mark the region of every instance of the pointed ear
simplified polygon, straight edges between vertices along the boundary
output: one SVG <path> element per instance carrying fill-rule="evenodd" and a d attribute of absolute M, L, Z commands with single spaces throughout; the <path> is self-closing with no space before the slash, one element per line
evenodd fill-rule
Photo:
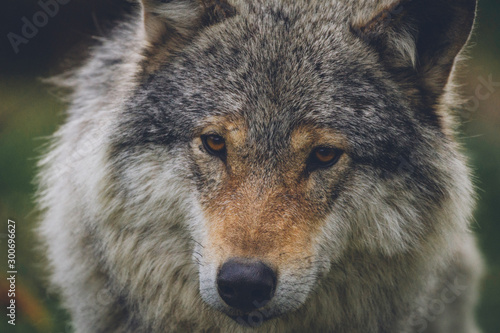
<path fill-rule="evenodd" d="M 383 62 L 394 74 L 402 79 L 417 82 L 424 91 L 436 99 L 442 94 L 451 73 L 456 58 L 468 40 L 474 21 L 476 5 L 476 0 L 399 0 L 379 10 L 376 14 L 365 20 L 359 19 L 353 25 L 353 29 L 360 37 L 379 51 Z"/>
<path fill-rule="evenodd" d="M 153 44 L 159 41 L 163 41 L 171 39 L 187 39 L 200 29 L 220 22 L 227 18 L 234 16 L 236 12 L 235 8 L 226 2 L 226 0 L 141 0 L 144 24 L 147 40 Z"/>

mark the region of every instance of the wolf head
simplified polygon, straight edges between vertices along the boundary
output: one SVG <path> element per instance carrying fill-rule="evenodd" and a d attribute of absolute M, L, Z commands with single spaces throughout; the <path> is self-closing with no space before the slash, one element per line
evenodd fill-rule
<path fill-rule="evenodd" d="M 130 284 L 129 289 L 149 288 L 168 299 L 176 290 L 162 290 L 164 278 L 188 279 L 188 274 L 196 274 L 202 300 L 210 307 L 238 320 L 259 309 L 268 320 L 299 308 L 348 255 L 357 252 L 360 263 L 372 256 L 394 258 L 433 255 L 455 231 L 467 229 L 471 206 L 471 187 L 465 163 L 457 150 L 445 101 L 455 60 L 467 40 L 474 21 L 475 0 L 429 0 L 369 2 L 329 1 L 209 1 L 181 0 L 167 1 L 143 0 L 140 30 L 141 54 L 133 84 L 129 85 L 123 106 L 112 112 L 106 157 L 111 170 L 104 183 L 108 198 L 98 203 L 101 211 L 108 211 L 114 227 L 123 234 L 113 236 L 118 243 L 133 228 L 141 231 L 120 250 L 106 254 L 122 265 L 108 265 L 115 276 Z M 193 263 L 195 269 L 183 274 L 184 260 Z M 137 261 L 126 253 L 137 253 Z"/>

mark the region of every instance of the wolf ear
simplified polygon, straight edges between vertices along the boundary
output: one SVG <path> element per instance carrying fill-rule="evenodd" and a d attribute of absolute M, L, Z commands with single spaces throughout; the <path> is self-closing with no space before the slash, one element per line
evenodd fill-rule
<path fill-rule="evenodd" d="M 448 80 L 457 56 L 468 40 L 474 21 L 476 4 L 476 0 L 400 0 L 378 11 L 377 14 L 365 20 L 361 19 L 353 25 L 353 29 L 360 37 L 373 46 L 381 53 L 382 60 L 393 73 L 403 79 L 418 83 L 425 92 L 437 98 L 442 94 Z"/>
<path fill-rule="evenodd" d="M 141 0 L 143 17 L 147 40 L 151 43 L 168 39 L 184 39 L 188 38 L 201 28 L 218 23 L 229 17 L 236 15 L 236 9 L 224 0 Z"/>

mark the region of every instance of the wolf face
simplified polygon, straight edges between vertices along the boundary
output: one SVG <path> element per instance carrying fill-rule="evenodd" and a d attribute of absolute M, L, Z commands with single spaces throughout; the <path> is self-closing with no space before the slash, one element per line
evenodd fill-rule
<path fill-rule="evenodd" d="M 114 154 L 119 155 L 118 172 L 127 173 L 127 168 L 153 170 L 153 164 L 168 162 L 176 178 L 185 180 L 189 195 L 189 211 L 199 213 L 188 220 L 198 262 L 201 297 L 208 305 L 233 317 L 243 316 L 258 308 L 265 308 L 268 319 L 301 307 L 322 276 L 330 271 L 332 263 L 342 257 L 347 248 L 393 255 L 415 251 L 442 227 L 435 212 L 467 210 L 469 185 L 459 156 L 455 154 L 452 139 L 446 132 L 444 120 L 435 105 L 442 93 L 456 54 L 467 39 L 468 30 L 437 50 L 428 50 L 432 45 L 416 45 L 433 32 L 436 44 L 452 35 L 449 30 L 466 21 L 470 27 L 473 17 L 473 0 L 457 6 L 443 0 L 437 7 L 443 10 L 456 7 L 457 22 L 450 19 L 450 25 L 427 31 L 418 25 L 436 23 L 420 17 L 422 4 L 404 3 L 399 20 L 418 20 L 414 23 L 368 21 L 362 29 L 350 24 L 341 3 L 270 3 L 240 4 L 234 16 L 202 30 L 179 51 L 154 67 L 129 102 L 114 138 Z M 148 185 L 140 184 L 145 180 L 135 177 L 130 179 L 131 197 L 144 197 L 135 189 L 154 188 L 162 175 L 153 173 L 148 176 Z M 389 48 L 398 40 L 379 41 L 386 34 L 402 35 L 409 47 L 403 51 Z M 447 170 L 446 164 L 461 168 L 458 175 Z M 169 192 L 159 194 L 167 200 Z"/>
<path fill-rule="evenodd" d="M 456 56 L 467 40 L 474 17 L 475 1 L 412 1 L 348 4 L 342 1 L 272 1 L 143 1 L 140 56 L 133 76 L 124 80 L 124 98 L 107 116 L 101 158 L 106 168 L 100 190 L 103 194 L 95 209 L 100 225 L 100 251 L 105 271 L 151 321 L 161 315 L 147 308 L 170 309 L 166 303 L 184 304 L 163 287 L 182 281 L 179 291 L 196 295 L 188 286 L 196 285 L 205 304 L 245 325 L 253 325 L 249 316 L 258 311 L 267 320 L 285 316 L 303 306 L 316 293 L 324 289 L 327 282 L 337 278 L 375 285 L 390 284 L 395 291 L 416 293 L 418 282 L 408 282 L 414 289 L 406 289 L 406 281 L 428 257 L 447 250 L 448 243 L 466 232 L 472 204 L 468 171 L 455 143 L 444 98 Z M 382 273 L 362 276 L 359 270 L 348 276 L 346 267 L 368 267 L 382 257 L 388 263 L 403 261 L 405 269 L 393 268 L 385 281 Z M 328 300 L 332 307 L 347 307 L 340 293 Z"/>

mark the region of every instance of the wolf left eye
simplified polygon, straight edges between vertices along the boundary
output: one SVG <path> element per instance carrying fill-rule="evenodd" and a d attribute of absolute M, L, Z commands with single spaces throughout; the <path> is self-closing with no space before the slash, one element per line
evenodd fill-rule
<path fill-rule="evenodd" d="M 204 135 L 201 137 L 203 144 L 203 145 L 207 152 L 213 155 L 218 157 L 222 157 L 225 155 L 226 149 L 226 144 L 224 138 L 218 135 Z"/>
<path fill-rule="evenodd" d="M 339 159 L 342 154 L 341 150 L 335 148 L 323 147 L 319 147 L 314 149 L 309 159 L 308 163 L 308 167 L 310 171 L 312 171 L 321 168 L 327 168 L 332 166 L 337 163 Z"/>

